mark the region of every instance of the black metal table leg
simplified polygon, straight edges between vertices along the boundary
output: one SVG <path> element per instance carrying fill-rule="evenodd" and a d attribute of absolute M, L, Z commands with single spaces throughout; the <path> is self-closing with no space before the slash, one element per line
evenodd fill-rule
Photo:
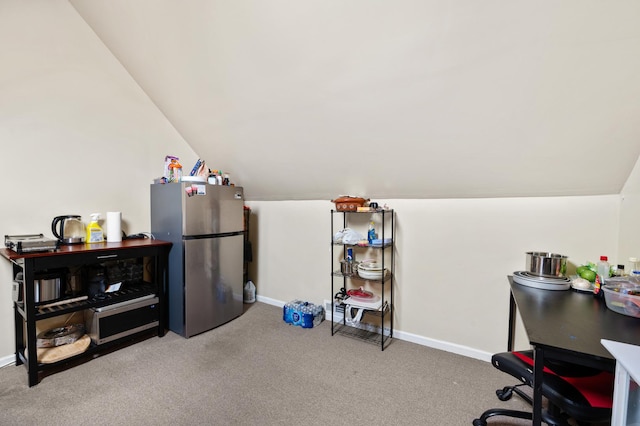
<path fill-rule="evenodd" d="M 542 421 L 542 386 L 544 363 L 544 356 L 542 348 L 538 347 L 534 347 L 534 371 L 533 394 L 533 405 L 532 409 L 533 415 L 532 424 L 535 426 L 540 426 Z"/>
<path fill-rule="evenodd" d="M 512 292 L 510 291 L 509 313 L 508 328 L 508 344 L 507 351 L 512 352 L 514 345 L 515 323 L 516 306 L 514 297 Z"/>

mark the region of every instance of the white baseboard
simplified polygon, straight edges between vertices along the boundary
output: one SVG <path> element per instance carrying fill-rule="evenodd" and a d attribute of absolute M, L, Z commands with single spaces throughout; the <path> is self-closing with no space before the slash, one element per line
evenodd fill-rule
<path fill-rule="evenodd" d="M 15 365 L 15 355 L 13 354 L 11 355 L 10 355 L 0 358 L 0 368 L 10 365 Z"/>
<path fill-rule="evenodd" d="M 269 298 L 263 296 L 257 295 L 256 298 L 257 301 L 265 303 L 271 305 L 281 307 L 283 307 L 285 303 L 281 301 Z"/>
<path fill-rule="evenodd" d="M 449 342 L 433 339 L 402 331 L 394 330 L 393 334 L 395 338 L 440 350 L 488 362 L 490 362 L 492 354 L 465 346 Z M 256 300 L 263 303 L 279 307 L 283 307 L 285 302 L 257 295 Z M 0 358 L 0 368 L 9 365 L 15 364 L 15 356 L 14 354 Z M 336 317 L 336 321 L 342 321 L 342 317 L 341 313 L 337 313 Z M 331 312 L 326 312 L 326 320 L 331 321 Z"/>
<path fill-rule="evenodd" d="M 487 362 L 491 362 L 492 353 L 449 342 L 433 339 L 402 331 L 394 330 L 392 335 L 396 338 L 421 345 L 472 358 Z M 285 302 L 280 301 L 273 299 L 260 296 L 257 296 L 257 300 L 264 303 L 280 307 L 284 306 Z M 331 320 L 331 313 L 326 311 L 325 316 L 326 320 Z M 336 317 L 336 321 L 342 321 L 342 317 L 341 313 L 337 313 Z"/>
<path fill-rule="evenodd" d="M 465 346 L 453 343 L 425 337 L 406 332 L 394 330 L 394 338 L 407 341 L 421 345 L 472 358 L 488 362 L 490 362 L 493 354 L 488 352 L 482 351 Z"/>

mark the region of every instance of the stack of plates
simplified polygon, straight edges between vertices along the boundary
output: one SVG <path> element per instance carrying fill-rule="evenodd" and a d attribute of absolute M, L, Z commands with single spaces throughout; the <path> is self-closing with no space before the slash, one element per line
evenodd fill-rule
<path fill-rule="evenodd" d="M 383 270 L 382 266 L 375 262 L 361 262 L 358 266 L 358 274 L 361 278 L 369 280 L 378 280 L 382 279 L 383 275 L 387 275 L 388 271 L 386 268 Z"/>
<path fill-rule="evenodd" d="M 525 271 L 517 271 L 513 273 L 513 281 L 521 285 L 540 289 L 553 290 L 569 290 L 571 283 L 571 279 L 564 277 L 544 277 L 535 275 Z"/>

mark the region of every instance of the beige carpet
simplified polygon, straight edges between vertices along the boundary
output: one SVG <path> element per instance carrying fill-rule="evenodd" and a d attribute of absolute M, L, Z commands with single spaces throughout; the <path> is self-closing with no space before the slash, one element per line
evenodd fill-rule
<path fill-rule="evenodd" d="M 517 397 L 503 403 L 495 397 L 495 389 L 514 382 L 511 378 L 495 369 L 488 363 L 394 339 L 384 352 L 379 347 L 343 336 L 331 336 L 329 322 L 312 329 L 304 329 L 283 323 L 281 308 L 259 303 L 249 304 L 243 316 L 216 329 L 188 339 L 169 332 L 164 338 L 152 338 L 70 369 L 44 378 L 36 387 L 28 388 L 25 366 L 8 366 L 0 369 L 0 425 L 50 424 L 55 425 L 284 425 L 468 425 L 488 407 L 527 408 Z M 488 425 L 525 425 L 531 422 L 494 418 Z"/>

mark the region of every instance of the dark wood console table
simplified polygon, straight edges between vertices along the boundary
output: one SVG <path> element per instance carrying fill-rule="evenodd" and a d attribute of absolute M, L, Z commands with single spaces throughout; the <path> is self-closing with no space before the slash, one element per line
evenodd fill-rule
<path fill-rule="evenodd" d="M 636 345 L 640 345 L 640 319 L 634 318 L 617 313 L 608 309 L 604 300 L 595 298 L 589 293 L 579 293 L 573 290 L 557 291 L 532 288 L 516 284 L 510 275 L 508 278 L 511 289 L 508 350 L 513 350 L 513 338 L 516 308 L 519 312 L 530 343 L 534 350 L 533 425 L 541 425 L 542 395 L 542 387 L 544 356 L 552 358 L 611 371 L 615 370 L 616 363 L 614 358 L 601 343 L 601 338 Z"/>
<path fill-rule="evenodd" d="M 22 272 L 22 288 L 20 300 L 14 301 L 16 365 L 24 364 L 27 370 L 29 387 L 36 385 L 43 376 L 90 360 L 102 354 L 152 335 L 163 336 L 165 332 L 166 311 L 165 296 L 168 277 L 167 264 L 168 255 L 172 245 L 170 242 L 148 239 L 131 239 L 117 243 L 109 242 L 87 244 L 65 245 L 55 251 L 34 253 L 18 253 L 8 249 L 0 249 L 0 255 L 13 264 L 13 280 Z M 138 332 L 101 344 L 91 343 L 86 352 L 52 363 L 38 363 L 37 350 L 37 322 L 45 319 L 68 315 L 77 312 L 95 308 L 102 308 L 150 295 L 151 294 L 158 298 L 158 325 L 143 332 Z M 35 281 L 38 273 L 45 271 L 117 264 L 119 262 L 135 262 L 146 267 L 145 277 L 130 285 L 124 284 L 121 292 L 108 293 L 108 297 L 88 297 L 86 282 L 78 294 L 63 294 L 55 302 L 61 302 L 50 307 L 51 303 L 36 303 Z M 61 285 L 64 293 L 65 285 Z"/>

